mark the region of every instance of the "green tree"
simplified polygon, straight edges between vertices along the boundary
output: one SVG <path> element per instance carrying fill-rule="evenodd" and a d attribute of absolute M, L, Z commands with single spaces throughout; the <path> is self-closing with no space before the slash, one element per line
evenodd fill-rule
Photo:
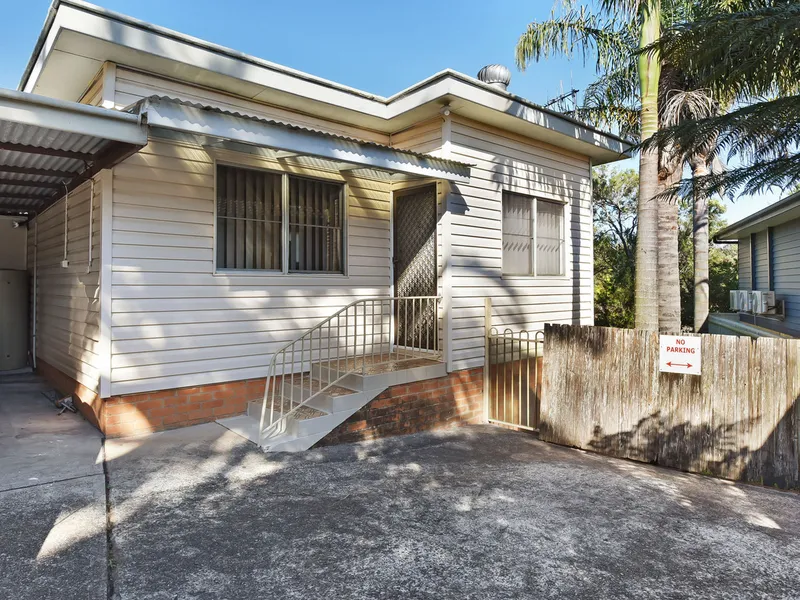
<path fill-rule="evenodd" d="M 692 84 L 687 92 L 679 94 L 666 103 L 664 112 L 681 118 L 662 120 L 662 132 L 651 139 L 661 147 L 681 152 L 692 168 L 692 179 L 682 181 L 680 188 L 684 195 L 692 195 L 694 204 L 693 252 L 694 272 L 694 327 L 697 332 L 706 330 L 709 311 L 713 302 L 710 296 L 709 199 L 713 193 L 735 194 L 740 188 L 749 193 L 776 184 L 784 187 L 793 185 L 800 170 L 796 158 L 798 123 L 797 91 L 798 87 L 798 11 L 795 2 L 783 0 L 695 0 L 683 20 L 674 20 L 656 46 Z M 719 152 L 740 165 L 730 170 L 711 167 L 720 165 Z M 732 112 L 720 109 L 737 106 Z"/>
<path fill-rule="evenodd" d="M 605 326 L 634 327 L 634 299 L 635 257 L 637 218 L 638 176 L 634 170 L 616 171 L 601 166 L 593 170 L 594 254 L 595 323 Z"/>
<path fill-rule="evenodd" d="M 634 170 L 617 171 L 603 166 L 593 170 L 595 300 L 595 321 L 599 326 L 632 327 L 634 323 L 634 309 L 635 248 L 637 241 L 637 211 L 638 177 Z M 685 198 L 680 205 L 679 231 L 678 235 L 680 252 L 679 277 L 682 313 L 681 320 L 684 327 L 692 327 L 694 307 L 694 270 L 692 249 L 693 239 L 693 201 Z M 728 308 L 728 291 L 737 288 L 738 276 L 738 258 L 735 246 L 711 246 L 709 253 L 710 308 L 712 312 L 726 312 Z M 719 198 L 709 201 L 709 224 L 713 234 L 725 225 L 724 216 L 725 208 Z"/>

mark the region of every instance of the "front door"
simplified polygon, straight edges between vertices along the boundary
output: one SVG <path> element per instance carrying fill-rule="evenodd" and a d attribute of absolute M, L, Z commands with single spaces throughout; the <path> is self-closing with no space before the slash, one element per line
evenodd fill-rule
<path fill-rule="evenodd" d="M 437 297 L 437 273 L 436 238 L 437 210 L 435 185 L 402 192 L 395 196 L 394 215 L 394 259 L 395 296 L 404 298 L 415 297 Z M 395 311 L 396 343 L 400 346 L 434 350 L 435 330 L 437 324 L 436 301 L 397 301 Z"/>

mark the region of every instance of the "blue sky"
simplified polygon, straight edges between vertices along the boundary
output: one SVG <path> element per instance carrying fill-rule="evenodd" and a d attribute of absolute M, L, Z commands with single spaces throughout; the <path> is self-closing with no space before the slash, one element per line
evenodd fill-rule
<path fill-rule="evenodd" d="M 483 65 L 498 62 L 512 69 L 511 91 L 540 104 L 572 87 L 582 89 L 593 79 L 594 71 L 577 60 L 552 59 L 533 65 L 523 74 L 514 67 L 514 45 L 528 22 L 547 18 L 552 7 L 550 0 L 405 0 L 402 4 L 361 0 L 275 2 L 260 0 L 101 0 L 101 6 L 141 19 L 372 93 L 388 96 L 446 67 L 474 76 Z M 0 87 L 16 89 L 46 15 L 50 0 L 2 0 L 4 18 L 0 23 Z M 728 209 L 728 222 L 744 217 L 780 197 L 778 192 L 740 200 Z M 623 166 L 635 166 L 633 160 Z"/>

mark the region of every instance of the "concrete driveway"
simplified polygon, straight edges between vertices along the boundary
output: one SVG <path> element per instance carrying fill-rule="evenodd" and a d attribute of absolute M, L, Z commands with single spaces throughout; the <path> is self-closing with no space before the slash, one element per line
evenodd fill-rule
<path fill-rule="evenodd" d="M 28 375 L 0 378 L 0 598 L 61 599 L 361 598 L 799 598 L 800 585 L 800 495 L 729 483 L 546 445 L 525 434 L 484 426 L 395 438 L 372 444 L 331 447 L 295 455 L 266 455 L 220 425 L 211 424 L 134 439 L 103 442 L 98 432 L 76 415 L 57 416 L 40 380 Z"/>
<path fill-rule="evenodd" d="M 108 581 L 105 482 L 103 471 L 101 434 L 80 416 L 69 413 L 58 416 L 54 404 L 44 395 L 53 391 L 33 374 L 15 375 L 0 375 L 0 598 L 29 599 L 106 599 Z"/>
<path fill-rule="evenodd" d="M 800 594 L 800 495 L 740 485 L 546 445 L 528 435 L 486 426 L 390 439 L 377 444 L 330 447 L 298 455 L 266 456 L 219 425 L 211 424 L 134 440 L 110 441 L 106 446 L 112 517 L 111 579 L 114 594 L 123 599 L 172 598 L 490 598 L 797 598 Z"/>

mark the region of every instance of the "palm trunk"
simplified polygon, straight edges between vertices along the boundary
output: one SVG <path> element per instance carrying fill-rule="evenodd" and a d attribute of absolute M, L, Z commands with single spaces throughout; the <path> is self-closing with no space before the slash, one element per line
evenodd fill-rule
<path fill-rule="evenodd" d="M 678 217 L 679 207 L 677 202 L 664 201 L 659 202 L 658 259 L 659 329 L 663 334 L 672 333 L 679 333 L 681 329 L 681 313 L 679 264 Z M 681 176 L 676 165 L 668 165 L 662 171 L 659 178 L 659 192 L 663 192 L 673 185 Z"/>
<path fill-rule="evenodd" d="M 693 241 L 694 263 L 694 331 L 699 332 L 706 332 L 708 327 L 709 305 L 709 233 L 708 196 L 700 190 L 695 189 L 693 211 Z M 691 163 L 694 179 L 705 176 L 709 173 L 704 156 L 697 156 L 692 158 Z"/>
<path fill-rule="evenodd" d="M 658 290 L 658 243 L 659 209 L 656 199 L 658 174 L 658 151 L 649 149 L 640 154 L 638 213 L 638 231 L 636 251 L 635 312 L 635 327 L 650 330 L 657 330 L 659 323 Z M 642 140 L 648 140 L 658 129 L 658 87 L 660 72 L 660 57 L 652 53 L 644 53 L 639 56 L 638 65 L 642 104 L 641 113 L 641 130 Z M 648 46 L 660 37 L 660 0 L 642 1 L 642 12 L 643 20 L 640 37 L 640 49 Z"/>

